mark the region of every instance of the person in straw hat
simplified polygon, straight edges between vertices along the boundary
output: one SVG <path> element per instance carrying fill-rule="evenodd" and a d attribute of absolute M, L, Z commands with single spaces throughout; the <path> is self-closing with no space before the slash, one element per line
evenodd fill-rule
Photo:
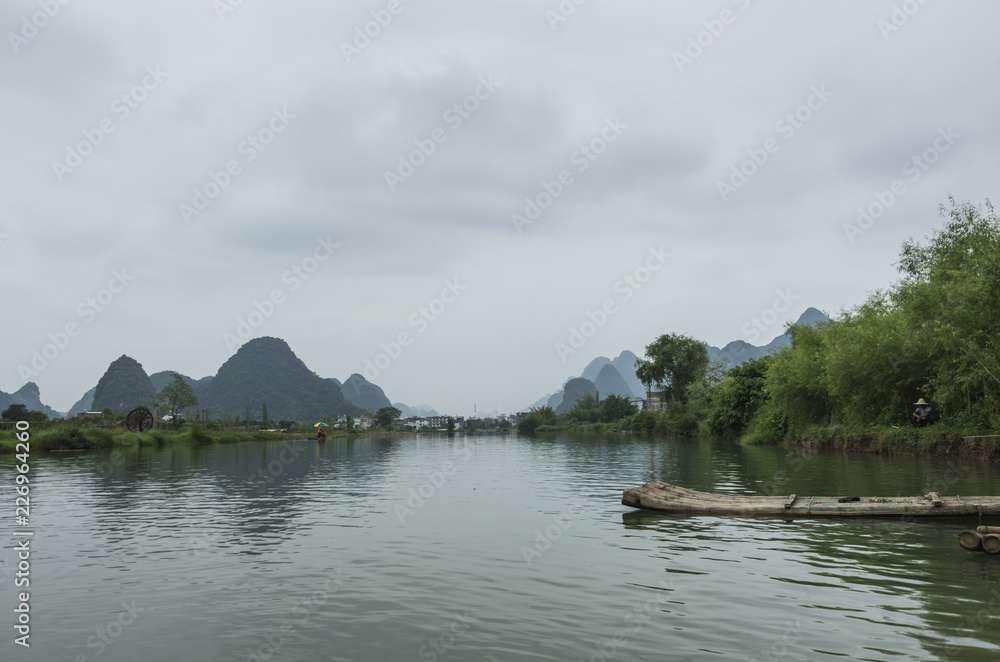
<path fill-rule="evenodd" d="M 931 415 L 932 409 L 928 402 L 926 402 L 924 398 L 920 398 L 916 403 L 917 407 L 913 414 L 914 425 L 923 426 L 928 426 L 931 422 Z"/>

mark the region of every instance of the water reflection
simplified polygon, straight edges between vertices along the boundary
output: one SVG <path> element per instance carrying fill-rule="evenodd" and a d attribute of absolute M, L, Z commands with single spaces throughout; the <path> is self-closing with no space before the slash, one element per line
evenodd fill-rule
<path fill-rule="evenodd" d="M 1000 580 L 1000 559 L 962 551 L 955 535 L 978 522 L 955 520 L 796 520 L 695 517 L 636 511 L 620 506 L 621 490 L 654 479 L 708 491 L 747 495 L 765 490 L 801 493 L 915 494 L 942 480 L 964 494 L 1000 494 L 992 468 L 962 461 L 952 466 L 928 460 L 792 453 L 780 448 L 746 448 L 728 442 L 641 439 L 618 435 L 558 435 L 529 439 L 508 435 L 406 437 L 160 448 L 126 452 L 38 457 L 33 467 L 33 521 L 39 526 L 32 591 L 37 609 L 38 659 L 94 657 L 87 638 L 118 616 L 125 600 L 147 610 L 102 653 L 100 660 L 245 660 L 281 628 L 294 627 L 272 659 L 396 660 L 426 655 L 460 615 L 467 619 L 437 659 L 589 659 L 615 651 L 613 659 L 870 659 L 874 660 L 993 659 L 1000 643 L 989 606 Z M 0 659 L 13 659 L 12 643 L 2 641 Z M 0 609 L 12 608 L 10 591 L 2 593 Z M 318 593 L 331 576 L 343 582 Z M 0 481 L 12 481 L 10 468 L 2 467 Z"/>

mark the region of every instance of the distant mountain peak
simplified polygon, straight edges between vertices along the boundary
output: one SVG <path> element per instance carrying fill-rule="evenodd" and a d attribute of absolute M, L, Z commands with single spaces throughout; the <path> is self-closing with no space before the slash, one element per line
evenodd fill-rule
<path fill-rule="evenodd" d="M 92 406 L 96 411 L 106 408 L 125 413 L 136 406 L 153 407 L 156 397 L 156 392 L 141 364 L 127 355 L 123 355 L 111 363 L 95 388 Z"/>
<path fill-rule="evenodd" d="M 821 311 L 813 307 L 809 307 L 801 314 L 795 323 L 796 325 L 803 324 L 814 324 L 817 322 L 824 322 L 829 321 L 829 317 Z"/>

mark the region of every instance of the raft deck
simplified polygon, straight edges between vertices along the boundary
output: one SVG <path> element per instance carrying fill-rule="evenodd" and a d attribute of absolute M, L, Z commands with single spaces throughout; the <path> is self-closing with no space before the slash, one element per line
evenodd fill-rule
<path fill-rule="evenodd" d="M 841 501 L 845 497 L 827 496 L 763 496 L 721 495 L 701 492 L 662 482 L 656 481 L 623 491 L 622 504 L 631 507 L 684 514 L 805 517 L 894 516 L 904 515 L 937 517 L 991 515 L 1000 514 L 1000 496 L 941 496 L 933 492 L 927 495 L 910 497 L 849 497 L 857 500 Z"/>

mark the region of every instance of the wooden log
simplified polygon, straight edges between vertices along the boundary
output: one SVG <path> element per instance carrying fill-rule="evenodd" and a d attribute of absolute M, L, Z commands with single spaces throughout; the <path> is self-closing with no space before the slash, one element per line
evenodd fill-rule
<path fill-rule="evenodd" d="M 927 495 L 931 500 L 934 507 L 940 507 L 943 505 L 940 497 L 937 492 L 931 492 Z"/>
<path fill-rule="evenodd" d="M 1000 534 L 1000 527 L 994 526 L 988 526 L 982 525 L 977 527 L 976 532 L 983 534 L 988 534 L 995 533 Z"/>
<path fill-rule="evenodd" d="M 791 494 L 786 500 L 782 506 L 786 509 L 791 508 L 797 498 L 797 494 Z"/>
<path fill-rule="evenodd" d="M 994 554 L 992 555 L 1000 554 L 1000 534 L 994 534 L 992 533 L 983 535 L 982 540 L 982 548 L 989 554 Z"/>
<path fill-rule="evenodd" d="M 632 507 L 695 515 L 716 515 L 834 517 L 856 516 L 869 517 L 883 517 L 907 515 L 920 516 L 1000 516 L 1000 496 L 952 497 L 938 497 L 941 505 L 935 505 L 929 495 L 909 497 L 864 497 L 846 500 L 828 496 L 798 497 L 788 506 L 789 497 L 758 495 L 734 495 L 705 493 L 654 480 L 641 486 L 624 490 L 621 503 Z"/>
<path fill-rule="evenodd" d="M 965 549 L 971 551 L 978 551 L 982 549 L 983 534 L 976 531 L 968 530 L 964 530 L 959 533 L 960 545 Z"/>

